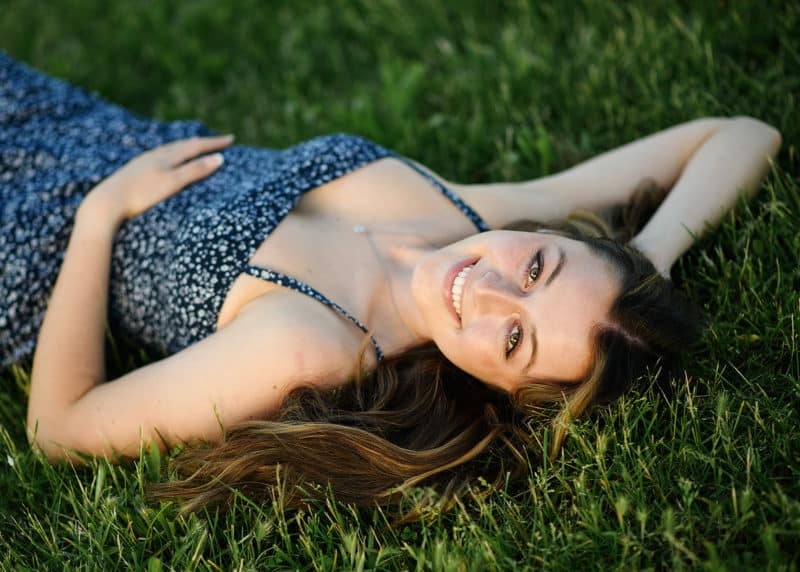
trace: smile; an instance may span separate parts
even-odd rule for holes
[[[460,320],[461,318],[461,306],[463,287],[467,276],[476,264],[473,264],[466,266],[460,270],[453,281],[451,288],[451,298],[452,304]]]

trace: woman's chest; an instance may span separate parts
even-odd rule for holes
[[[401,238],[421,241],[430,245],[447,244],[476,232],[475,225],[427,179],[397,159],[382,159],[304,194],[295,206],[257,247],[249,260],[250,265],[282,273],[309,285],[326,297],[358,313],[360,303],[369,298],[370,290],[383,271],[375,250],[375,237],[381,240]],[[248,303],[282,286],[243,273],[236,277],[226,295],[217,320],[217,330],[229,323]],[[369,228],[369,233],[357,231]]]

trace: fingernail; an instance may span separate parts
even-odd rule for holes
[[[216,153],[212,155],[211,155],[209,159],[213,167],[218,167],[223,164],[224,160],[224,156],[220,153]]]
[[[223,136],[223,138],[231,141],[235,139],[235,135],[233,134],[227,134]]]

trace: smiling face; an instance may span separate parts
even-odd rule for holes
[[[592,330],[597,324],[608,322],[608,312],[619,291],[617,276],[608,262],[582,242],[554,234],[540,232],[494,231],[475,235],[431,253],[419,262],[412,277],[412,297],[430,336],[446,357],[460,368],[487,383],[511,392],[526,381],[540,379],[579,380],[589,369],[592,352]]]

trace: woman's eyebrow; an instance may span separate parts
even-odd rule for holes
[[[550,284],[560,272],[564,265],[566,256],[562,248],[559,247],[560,256],[556,266],[553,270],[550,275],[547,279],[545,283],[545,287],[550,285]]]

